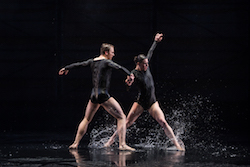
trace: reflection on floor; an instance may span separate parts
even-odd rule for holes
[[[67,134],[63,135],[47,134],[25,134],[1,134],[0,156],[0,166],[77,166],[82,167],[105,166],[125,166],[136,167],[147,166],[151,167],[158,166],[162,167],[181,166],[206,166],[210,167],[218,166],[222,167],[229,166],[250,165],[249,154],[248,149],[241,146],[224,146],[220,148],[213,148],[210,146],[207,150],[186,146],[187,152],[174,151],[170,151],[165,148],[159,147],[146,148],[140,145],[140,147],[136,147],[137,150],[133,152],[129,151],[119,151],[117,147],[105,148],[89,148],[86,140],[83,140],[79,149],[77,150],[68,150],[68,145],[70,142],[72,136]]]

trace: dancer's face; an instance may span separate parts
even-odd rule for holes
[[[144,59],[143,61],[139,63],[140,70],[142,71],[146,71],[148,68],[148,59]]]
[[[115,55],[114,51],[114,47],[110,47],[110,49],[108,53],[107,54],[107,58],[111,60],[112,60],[112,59]]]

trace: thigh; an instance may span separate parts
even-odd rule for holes
[[[99,109],[100,105],[101,104],[97,104],[93,103],[89,100],[88,104],[87,105],[84,118],[85,118],[89,121],[91,121],[93,118],[98,109]]]
[[[127,122],[133,122],[142,114],[144,110],[142,106],[136,102],[134,102],[131,108],[127,117]]]
[[[155,102],[150,108],[149,110],[148,110],[150,114],[155,120],[159,121],[160,119],[164,119],[165,121],[165,117],[163,112],[160,107],[158,102]]]
[[[101,104],[102,107],[109,113],[114,117],[117,119],[121,119],[121,118],[125,117],[125,116],[121,107],[119,103],[112,97],[111,96],[108,100]]]

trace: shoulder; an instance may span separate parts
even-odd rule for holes
[[[92,58],[89,59],[83,62],[84,65],[89,65],[93,63],[94,59]]]
[[[105,59],[105,63],[106,63],[111,66],[116,66],[114,67],[119,66],[120,66],[120,65],[113,61],[108,59]]]
[[[135,76],[136,78],[140,73],[138,70],[134,69],[130,72],[133,73]]]
[[[108,59],[105,59],[103,60],[109,63],[115,63],[113,61]]]
[[[137,70],[134,69],[130,72],[132,73],[136,73]]]
[[[94,60],[94,58],[91,58],[86,61],[90,62],[93,62]]]

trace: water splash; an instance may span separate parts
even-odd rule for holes
[[[200,152],[207,152],[214,157],[222,157],[227,158],[244,157],[245,155],[249,155],[247,149],[231,145],[226,145],[221,139],[217,132],[226,129],[222,126],[223,122],[220,118],[219,108],[213,104],[209,97],[204,97],[200,95],[194,95],[188,94],[187,96],[179,95],[179,98],[172,99],[170,102],[165,102],[160,105],[165,115],[165,117],[168,123],[172,128],[177,138],[183,140],[187,150],[194,150]],[[154,148],[165,149],[172,146],[173,144],[165,134],[162,128],[150,115],[147,111],[144,111],[132,126],[127,129],[126,139],[128,144],[135,147],[140,148],[150,149]],[[108,140],[116,130],[115,119],[107,114],[101,118],[105,121],[100,126],[100,122],[90,133],[91,139],[89,147],[94,148],[101,148]],[[118,147],[118,140],[117,137],[114,147]]]
[[[193,145],[198,142],[196,140],[197,137],[202,138],[208,139],[208,138],[212,139],[217,131],[220,127],[220,121],[218,112],[216,107],[212,103],[208,97],[203,97],[200,95],[189,95],[185,96],[181,96],[174,101],[173,105],[168,105],[166,108],[167,111],[169,111],[166,116],[167,120],[174,130],[177,136],[185,140],[190,141]]]
[[[218,117],[216,112],[214,112],[214,106],[208,98],[200,95],[188,95],[186,96],[181,96],[173,101],[175,102],[170,105],[164,102],[161,106],[165,115],[167,121],[174,131],[175,135],[186,142],[188,141],[192,147],[200,147],[205,143],[198,142],[195,138],[198,136],[207,138],[209,136],[213,136],[214,131],[217,127]],[[151,117],[146,110],[137,120],[132,126],[127,129],[127,140],[132,143],[139,147],[151,148],[156,147],[167,147],[171,145],[171,141],[167,138],[163,130],[159,124]],[[93,147],[98,148],[102,147],[104,143],[108,141],[109,137],[112,135],[116,128],[117,127],[109,123],[115,119],[105,113],[104,119],[104,123],[93,129],[90,134],[91,138],[90,142],[89,147]]]
[[[88,146],[88,147],[93,148],[102,148],[104,145],[113,134],[114,133],[116,129],[116,125],[108,124],[104,125],[106,126],[101,126],[97,128],[95,128],[91,131],[90,136],[90,142]]]

